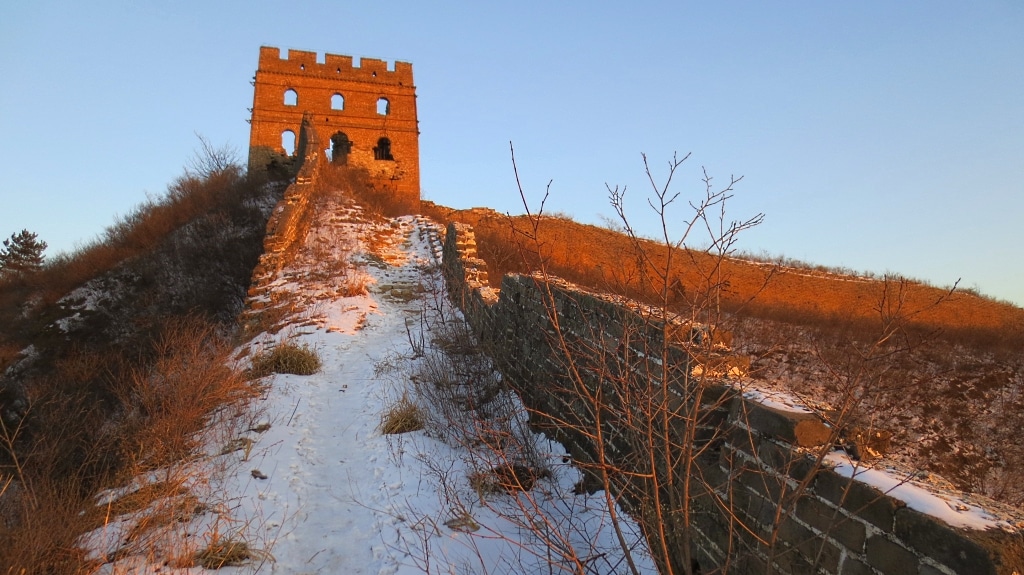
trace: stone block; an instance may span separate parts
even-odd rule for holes
[[[839,575],[874,575],[874,571],[867,565],[861,561],[849,555],[847,555],[843,561],[839,571]]]
[[[736,403],[731,414],[732,419],[743,423],[752,430],[765,436],[783,441],[799,447],[812,447],[821,445],[830,441],[832,434],[831,429],[826,426],[816,414],[780,410],[749,400]]]
[[[972,541],[965,532],[953,529],[937,519],[908,508],[896,511],[894,534],[919,553],[927,556],[952,569],[958,574],[987,575],[996,573],[993,552]]]
[[[787,517],[780,525],[778,531],[778,540],[786,544],[807,563],[816,569],[821,568],[833,573],[837,572],[841,556],[840,549],[832,543],[816,534],[790,517]]]
[[[893,531],[896,510],[906,506],[903,502],[895,499],[870,486],[839,475],[831,469],[821,469],[813,482],[813,493],[861,518],[888,533]]]
[[[796,516],[803,521],[834,539],[848,549],[858,553],[862,553],[866,537],[866,528],[862,523],[841,513],[837,508],[827,504],[813,496],[808,495],[800,498],[797,503]]]
[[[902,575],[918,573],[920,561],[916,555],[907,549],[889,540],[883,535],[874,535],[867,540],[865,547],[865,554],[869,565],[884,575]]]

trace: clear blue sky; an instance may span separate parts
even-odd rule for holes
[[[463,2],[228,2],[9,2],[0,12],[0,152],[5,168],[0,183],[0,237],[28,227],[58,251],[89,240],[149,194],[160,195],[196,149],[198,132],[217,145],[230,144],[245,158],[253,74],[261,45],[413,62],[419,98],[423,197],[454,207],[488,206],[503,211],[521,212],[507,147],[511,139],[529,195],[538,200],[548,179],[554,180],[549,206],[589,223],[609,214],[604,183],[628,185],[637,227],[655,233],[646,212],[642,152],[660,169],[673,151],[694,153],[675,183],[686,197],[702,194],[701,166],[718,180],[744,175],[729,214],[734,219],[764,211],[766,223],[742,237],[740,249],[879,273],[891,271],[945,285],[954,282],[1024,305],[1024,2],[1004,1],[809,2]]]

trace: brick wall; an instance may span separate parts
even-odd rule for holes
[[[873,470],[852,481],[842,469],[821,464],[834,439],[831,429],[810,411],[777,406],[748,394],[735,381],[689,377],[693,350],[673,336],[675,327],[655,310],[620,298],[587,292],[553,277],[515,275],[503,277],[500,291],[487,288],[486,265],[478,258],[471,228],[451,223],[444,242],[443,269],[450,294],[511,386],[520,393],[535,425],[561,440],[579,465],[597,480],[606,472],[613,489],[644,528],[656,552],[659,540],[667,541],[665,557],[677,574],[696,564],[705,573],[727,570],[734,573],[939,574],[1024,573],[1024,549],[1019,510],[1005,509],[986,499],[930,491]],[[895,495],[920,503],[982,508],[994,517],[988,530],[964,529],[914,509]],[[649,440],[651,430],[664,430],[665,441]],[[871,485],[868,477],[883,477],[884,491]],[[661,476],[654,484],[641,476]]]
[[[364,57],[357,66],[350,56],[326,54],[322,63],[315,52],[292,50],[284,58],[278,48],[264,46],[260,48],[258,67],[254,79],[254,98],[251,121],[249,163],[250,170],[263,169],[273,160],[283,164],[289,163],[282,145],[282,133],[289,130],[297,133],[304,114],[312,114],[318,136],[316,151],[326,159],[326,151],[332,147],[332,137],[343,133],[350,143],[345,165],[366,168],[376,189],[390,191],[403,198],[405,203],[418,209],[420,191],[417,107],[412,64],[397,61],[392,71],[384,61]],[[379,158],[374,151],[382,137],[390,141],[391,159]],[[387,100],[387,110],[378,110],[378,102]],[[286,102],[285,93],[294,94],[295,102]]]

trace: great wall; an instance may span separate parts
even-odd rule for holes
[[[693,393],[693,354],[688,337],[675,338],[676,328],[655,310],[609,295],[588,292],[558,279],[541,275],[504,276],[499,291],[486,286],[486,264],[477,258],[472,228],[451,224],[446,233],[442,268],[450,294],[510,385],[531,409],[534,425],[561,440],[581,467],[604,471],[649,534],[664,528],[648,519],[677,517],[680,498],[686,500],[685,537],[663,536],[676,573],[697,566],[705,573],[720,569],[738,573],[919,574],[1024,574],[1024,527],[1020,513],[979,496],[953,493],[908,477],[864,467],[832,453],[833,429],[811,410],[784,408],[728,379],[703,377],[698,395]],[[318,188],[322,165],[349,152],[346,142],[355,142],[349,161],[368,169],[375,181],[412,207],[419,203],[417,126],[411,64],[398,63],[392,72],[381,61],[365,59],[355,68],[350,57],[329,55],[319,64],[313,52],[293,52],[282,60],[275,48],[261,49],[253,113],[250,170],[285,165],[295,177],[268,223],[264,254],[254,275],[253,291],[282,264],[305,233],[311,196]],[[644,416],[622,386],[636,382],[639,389],[669,389],[658,404],[692,416],[672,419],[666,429],[673,449],[657,451],[624,420]],[[650,467],[673,469],[679,459],[687,465],[669,483],[652,486],[634,478],[653,473]],[[401,131],[370,113],[375,102],[389,98],[387,111],[403,122]],[[344,110],[358,110],[347,125],[338,110],[328,112],[332,95],[345,93]],[[283,131],[298,131],[295,155],[287,156],[279,142]],[[371,153],[366,146],[387,137],[393,154]],[[298,104],[284,104],[287,90],[298,91]],[[314,90],[317,104],[306,110],[308,90]],[[287,116],[266,113],[290,105]],[[320,147],[332,140],[331,160]]]

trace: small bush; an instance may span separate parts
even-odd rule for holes
[[[419,408],[415,403],[411,401],[407,395],[403,395],[398,401],[385,412],[381,419],[380,429],[383,434],[401,434],[421,430],[424,426],[424,418]]]
[[[306,343],[300,345],[289,342],[282,342],[269,351],[261,352],[252,357],[252,366],[249,375],[254,378],[264,377],[273,373],[303,375],[311,375],[318,372],[322,364],[318,352]]]

